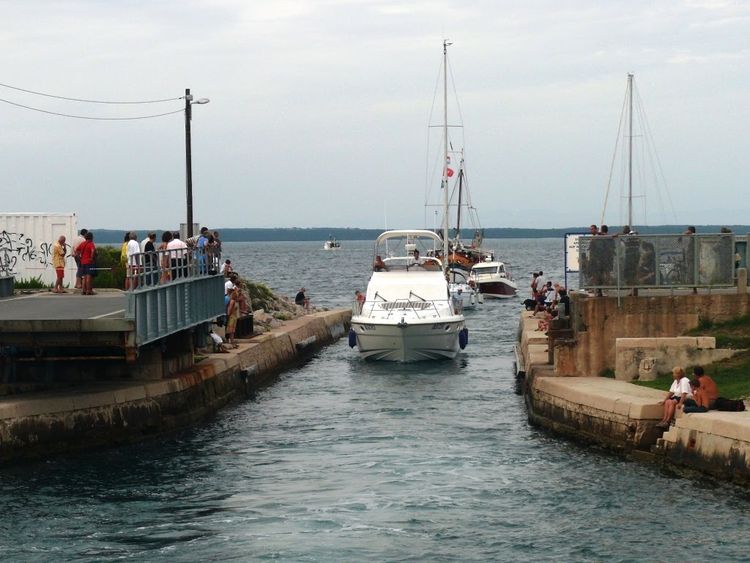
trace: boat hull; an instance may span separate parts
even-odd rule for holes
[[[493,281],[489,282],[477,282],[479,292],[487,298],[511,298],[517,296],[517,287],[512,282],[506,281]]]
[[[455,358],[459,350],[459,333],[464,327],[463,319],[452,321],[437,321],[428,323],[395,324],[391,323],[377,323],[372,320],[353,317],[351,326],[356,336],[356,341],[361,357],[370,360],[405,362]]]

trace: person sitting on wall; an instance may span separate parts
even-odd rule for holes
[[[304,308],[307,309],[309,308],[309,300],[305,294],[306,289],[303,286],[296,295],[295,298],[295,304]]]
[[[693,399],[687,399],[683,408],[683,412],[688,413],[703,413],[708,411],[708,408],[702,405],[705,401],[703,391],[700,386],[700,382],[697,378],[690,380],[691,391],[693,395]]]
[[[685,401],[684,412],[705,412],[716,407],[716,403],[719,396],[719,392],[718,387],[715,382],[710,376],[706,375],[702,366],[695,366],[693,369],[694,380],[691,381],[691,386],[695,383],[693,390],[693,399],[688,399]]]
[[[220,336],[212,331],[209,334],[209,335],[213,342],[214,352],[229,353],[229,349]]]
[[[536,331],[541,331],[547,333],[549,329],[551,321],[559,315],[557,309],[552,311],[544,311],[544,318],[538,321],[538,326]]]
[[[657,427],[665,429],[669,428],[675,413],[678,408],[682,408],[686,400],[693,398],[692,391],[689,380],[685,375],[683,368],[679,367],[674,367],[672,371],[673,378],[673,382],[665,399],[658,403],[664,407],[662,420],[656,424]]]
[[[220,274],[221,274],[228,278],[233,272],[231,261],[230,259],[226,259],[224,263],[221,265],[220,270]]]

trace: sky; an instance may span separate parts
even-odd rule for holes
[[[437,90],[444,38],[449,40],[450,113],[452,142],[463,147],[472,201],[483,227],[568,227],[599,223],[612,167],[615,145],[628,144],[619,128],[628,72],[632,72],[653,143],[662,185],[636,186],[636,224],[747,224],[748,155],[750,151],[750,2],[715,0],[661,1],[599,1],[285,0],[249,3],[245,0],[15,1],[4,2],[0,36],[0,170],[5,212],[76,212],[80,227],[122,229],[175,228],[186,214],[184,90],[211,102],[191,108],[194,221],[210,227],[296,227],[425,228],[425,200],[439,195],[439,180],[431,177],[429,162],[435,162],[442,90]],[[623,224],[622,179],[613,178],[604,220],[610,224]],[[155,104],[120,105],[73,102],[25,93],[6,86],[72,98],[109,101],[172,100]],[[14,106],[7,101],[53,112],[94,117],[129,117],[178,112],[157,118],[117,121],[66,118]],[[645,129],[635,129],[633,144],[646,143]]]

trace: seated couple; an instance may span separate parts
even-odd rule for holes
[[[719,396],[718,387],[711,377],[705,374],[702,366],[695,366],[693,370],[694,380],[688,380],[682,367],[676,367],[672,369],[673,381],[666,398],[658,403],[664,406],[662,420],[655,425],[660,428],[668,428],[672,421],[677,410],[681,408],[687,413],[694,412],[706,412],[710,409],[715,408],[716,401]]]

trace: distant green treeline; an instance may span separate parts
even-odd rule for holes
[[[222,241],[229,242],[284,241],[325,241],[331,236],[339,240],[373,240],[384,231],[379,229],[336,228],[216,228]],[[588,226],[549,229],[531,228],[484,228],[485,238],[492,239],[515,238],[561,238],[567,233],[588,233]],[[114,244],[123,242],[124,230],[94,229],[96,243]],[[662,225],[636,228],[640,234],[670,234],[683,232],[688,225]],[[696,225],[697,233],[718,233],[721,227],[729,227],[736,234],[746,235],[750,230],[750,225]],[[473,234],[473,230],[462,230],[462,238],[470,240]],[[615,234],[622,229],[617,226],[610,226],[610,233]],[[145,237],[148,231],[138,231],[139,240]],[[161,230],[157,230],[158,235],[160,240]]]

